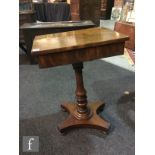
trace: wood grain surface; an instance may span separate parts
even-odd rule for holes
[[[117,43],[122,41],[123,42],[128,39],[128,37],[124,35],[119,33],[105,28],[101,28],[97,27],[98,28],[91,28],[83,30],[78,30],[61,33],[53,34],[46,35],[36,36],[34,40],[31,53],[33,54],[31,55],[42,55],[52,53],[68,51],[75,50],[88,47],[92,47],[99,46],[107,44]]]

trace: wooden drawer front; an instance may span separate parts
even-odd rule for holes
[[[57,66],[61,65],[70,64],[77,62],[91,61],[92,60],[101,58],[105,58],[111,56],[120,55],[124,53],[124,44],[123,42],[121,43],[117,43],[109,45],[105,45],[98,47],[92,47],[84,49],[73,51],[64,52],[60,53],[56,53],[43,55],[39,55],[39,64],[40,68],[44,68]]]

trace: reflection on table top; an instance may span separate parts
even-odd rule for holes
[[[38,55],[50,53],[62,52],[67,51],[89,47],[99,46],[103,45],[116,43],[118,42],[122,42],[129,39],[128,38],[127,36],[111,30],[104,28],[96,27],[98,28],[92,28],[80,30],[71,31],[60,33],[44,35],[36,36],[33,43],[32,51],[32,55]]]

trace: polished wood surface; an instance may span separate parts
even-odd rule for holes
[[[62,104],[61,106],[63,110],[69,112],[69,117],[63,122],[59,125],[58,126],[59,131],[62,133],[69,129],[71,129],[75,127],[88,127],[100,129],[105,131],[109,131],[108,130],[110,126],[110,122],[109,124],[106,120],[101,119],[97,112],[101,111],[103,108],[104,104],[98,101],[99,102],[90,103],[92,104],[87,105],[88,101],[87,100],[87,95],[85,87],[84,89],[83,74],[82,76],[83,63],[75,63],[72,65],[75,72],[76,84],[76,90],[75,92],[76,96],[77,104],[67,103]]]
[[[86,61],[112,56],[123,54],[124,48],[124,43],[128,38],[128,37],[117,32],[112,31],[104,28],[88,28],[90,29],[72,31],[61,33],[46,35],[36,36],[33,43],[32,51],[32,55],[40,57],[39,58],[39,65],[41,68],[52,67],[56,66],[61,65],[76,63]]]
[[[124,35],[117,32],[115,32],[105,28],[101,28],[97,27],[99,28],[91,28],[83,30],[73,31],[61,33],[46,35],[36,36],[33,43],[32,51],[32,55],[43,55],[48,53],[52,53],[68,51],[80,49],[82,48],[100,46],[108,44],[118,43],[122,41],[122,42],[128,39],[128,37]]]
[[[115,43],[107,45],[96,47],[98,48],[94,47],[88,48],[69,51],[67,53],[66,51],[62,52],[53,53],[41,55],[38,55],[38,61],[40,68],[44,68],[51,67],[68,64],[76,63],[80,62],[89,61],[96,59],[109,57],[111,56],[120,55],[124,53],[124,44],[122,43]]]
[[[75,117],[78,119],[87,119],[91,117],[92,115],[91,111],[90,110],[87,106],[87,98],[86,91],[84,87],[83,78],[82,71],[83,67],[83,63],[75,63],[74,65],[73,63],[73,68],[75,72],[76,82],[76,91],[75,91],[77,102],[77,109],[73,112]]]
[[[32,51],[32,55],[39,57],[39,64],[40,68],[44,68],[68,64],[72,64],[73,68],[75,72],[76,86],[75,97],[76,95],[76,105],[69,102],[61,105],[62,109],[69,112],[69,117],[64,121],[60,124],[58,126],[59,131],[62,133],[69,129],[77,127],[88,127],[100,129],[106,132],[109,131],[110,123],[105,120],[98,115],[99,110],[103,110],[103,103],[99,102],[95,102],[91,104],[88,104],[86,90],[84,86],[83,75],[82,76],[83,63],[84,61],[93,60],[99,58],[112,56],[116,55],[123,54],[125,41],[128,40],[128,37],[119,33],[103,28],[88,28],[90,29],[72,31],[63,33],[52,34],[48,35],[36,36],[33,43]]]
[[[20,30],[22,30],[24,35],[24,39],[26,44],[27,50],[27,55],[28,55],[31,62],[32,63],[34,63],[38,61],[32,57],[31,54],[32,45],[34,37],[38,35],[50,34],[70,31],[73,30],[85,29],[88,28],[95,27],[95,24],[93,22],[86,20],[88,21],[68,21],[54,22],[50,22],[30,23],[26,23],[20,26]]]
[[[58,129],[61,133],[65,133],[66,132],[70,129],[75,128],[89,128],[87,127],[97,129],[104,131],[106,133],[107,133],[110,127],[110,123],[102,118],[98,115],[103,109],[105,104],[99,101],[98,102],[90,103],[88,104],[88,108],[91,109],[92,117],[91,117],[88,119],[77,119],[74,114],[77,109],[76,103],[65,103],[61,105],[63,111],[67,111],[69,114],[68,118],[64,121],[58,125]]]

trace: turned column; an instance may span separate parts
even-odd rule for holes
[[[76,82],[76,91],[75,91],[77,102],[77,107],[75,111],[74,110],[74,115],[76,118],[81,120],[82,119],[88,119],[92,116],[92,112],[90,110],[87,105],[87,98],[86,91],[84,87],[83,77],[82,72],[83,67],[83,63],[81,62],[82,63],[78,63],[72,64],[73,68],[75,72]]]

